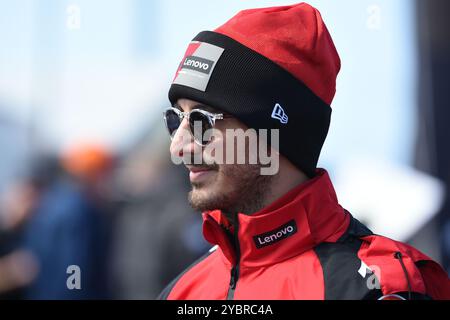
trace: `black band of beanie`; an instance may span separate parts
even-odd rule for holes
[[[250,128],[259,129],[279,129],[279,152],[297,167],[310,177],[314,176],[320,152],[328,132],[331,114],[331,107],[310,90],[306,85],[284,69],[269,59],[229,37],[216,32],[208,31],[202,31],[192,40],[208,43],[225,49],[213,69],[205,91],[198,90],[187,86],[173,83],[169,91],[169,99],[173,105],[179,98],[185,98],[197,101],[231,114]],[[275,104],[280,104],[289,118],[288,123],[284,124],[278,120],[271,117]]]

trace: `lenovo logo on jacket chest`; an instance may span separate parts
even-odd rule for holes
[[[271,231],[258,235],[254,236],[253,239],[257,248],[261,248],[278,242],[290,236],[291,236],[297,232],[297,226],[295,220],[292,220],[287,223]]]

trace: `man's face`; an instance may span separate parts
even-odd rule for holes
[[[188,122],[185,116],[173,138],[170,149],[172,156],[177,157],[182,156],[185,160],[201,154],[203,160],[201,164],[194,164],[194,160],[189,162],[193,164],[184,164],[190,172],[189,176],[192,187],[189,197],[190,203],[194,209],[201,211],[220,209],[226,212],[236,211],[251,214],[255,208],[259,208],[264,197],[270,190],[270,183],[274,177],[260,174],[261,164],[248,164],[249,148],[245,148],[245,163],[243,164],[217,162],[210,164],[204,163],[214,159],[215,154],[214,150],[221,148],[226,159],[227,143],[235,143],[234,139],[227,141],[226,129],[249,129],[234,117],[216,120],[214,128],[221,132],[206,146],[201,146],[194,141],[190,135]],[[222,112],[192,100],[184,99],[179,99],[177,103],[181,111],[188,112],[194,109],[201,109],[213,113],[222,113]],[[234,156],[239,151],[233,144]]]

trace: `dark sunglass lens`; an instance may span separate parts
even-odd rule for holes
[[[207,115],[204,114],[200,112],[195,111],[190,114],[189,120],[190,124],[190,128],[194,137],[194,139],[202,144],[206,144],[210,141],[210,137],[204,134],[207,130],[212,128],[210,121]]]
[[[177,113],[173,110],[167,110],[165,114],[165,119],[170,136],[173,136],[175,132],[179,127],[181,122],[180,123],[180,119]]]

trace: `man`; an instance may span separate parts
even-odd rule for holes
[[[162,299],[450,299],[450,288],[448,276],[437,263],[408,245],[375,235],[340,206],[327,172],[316,167],[320,151],[328,131],[336,78],[340,68],[340,60],[328,31],[318,11],[306,3],[294,5],[242,11],[213,32],[205,31],[198,34],[190,44],[174,78],[168,96],[174,107],[165,110],[164,118],[172,140],[170,151],[174,161],[181,159],[189,170],[192,187],[189,197],[192,206],[203,213],[203,234],[210,243],[217,245],[175,279],[160,295]],[[246,147],[266,145],[275,173],[263,174],[263,158],[259,152],[244,149],[245,163],[225,161],[219,154],[235,161],[242,145]],[[236,143],[226,131],[249,133],[249,129],[259,130],[257,142]],[[274,133],[269,143],[264,128]],[[257,161],[249,161],[256,155]]]

